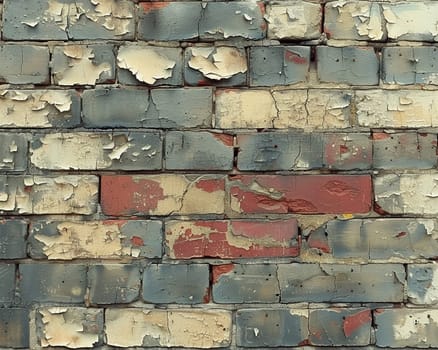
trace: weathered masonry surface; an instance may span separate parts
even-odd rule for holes
[[[113,0],[0,0],[0,349],[213,349],[401,349],[438,348],[438,1],[405,0],[167,1]]]

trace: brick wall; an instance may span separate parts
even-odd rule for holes
[[[126,0],[3,0],[0,57],[0,348],[204,348],[364,348],[438,348],[438,224],[437,153],[438,102],[437,1],[193,1],[153,2]]]

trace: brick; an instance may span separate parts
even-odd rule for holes
[[[65,260],[80,259],[106,259],[135,258],[156,258],[162,256],[162,225],[160,221],[137,220],[107,220],[103,221],[89,221],[85,222],[65,221],[39,221],[31,223],[29,241],[29,253],[33,259]]]
[[[87,269],[86,265],[61,265],[42,263],[44,264],[33,264],[21,264],[19,267],[20,280],[19,281],[19,295],[23,304],[42,303],[52,302],[57,303],[70,303],[79,304],[84,302],[87,281],[86,277]]]
[[[326,3],[325,10],[324,31],[328,37],[332,39],[351,40],[380,41],[386,39],[385,23],[380,4],[372,1],[346,1],[340,0]]]
[[[184,76],[185,82],[189,85],[237,86],[246,84],[248,65],[245,49],[241,48],[229,46],[211,46],[203,47],[188,47],[184,52]]]
[[[280,292],[277,277],[277,266],[272,264],[268,265],[255,265],[230,264],[226,265],[219,265],[213,266],[213,281],[212,294],[214,302],[219,304],[228,303],[271,303],[280,301]]]
[[[231,312],[222,310],[182,309],[165,310],[132,308],[123,309],[117,308],[109,308],[105,312],[107,345],[122,347],[144,346],[149,347],[153,346],[174,347],[216,348],[229,346],[231,339]],[[126,338],[126,334],[131,335]]]
[[[351,345],[357,346],[360,345],[367,345],[370,343],[371,325],[372,319],[370,310],[362,308],[351,308],[349,309],[324,309],[310,310],[309,315],[309,329],[310,335],[309,339],[311,344],[316,345],[328,346]]]
[[[297,40],[318,39],[320,36],[320,31],[322,19],[322,10],[321,5],[299,0],[297,1],[285,1],[269,4],[267,7],[267,12],[266,19],[268,23],[268,37],[272,39],[288,39]]]
[[[231,170],[233,166],[234,153],[233,144],[233,136],[227,134],[193,131],[170,131],[165,134],[165,168],[172,170],[196,169],[199,170]]]
[[[53,75],[54,83],[61,86],[82,85],[94,85],[98,83],[110,83],[115,81],[115,58],[112,45],[67,45],[65,46],[55,46],[53,50],[52,59]]]
[[[208,88],[174,89],[166,89],[152,90],[150,94],[145,90],[103,89],[88,90],[83,93],[83,119],[86,127],[138,127],[167,128],[182,127],[186,128],[211,126],[212,114],[212,90]]]
[[[278,264],[278,276],[281,293],[281,301],[286,303],[291,302],[403,302],[405,271],[403,265],[387,264],[353,265],[327,264]]]
[[[291,346],[296,346],[304,344],[308,337],[308,310],[302,310],[294,308],[286,309],[264,308],[266,309],[241,309],[237,311],[236,316],[237,333],[236,340],[238,346],[249,347],[258,347],[263,348],[268,347]]]
[[[40,0],[36,0],[30,3],[26,0],[9,1],[4,2],[3,21],[3,38],[10,40],[54,40],[117,39],[133,39],[135,30],[134,25],[134,5],[131,1],[125,0],[115,2],[111,0],[102,0],[98,2],[87,0],[83,1],[78,5],[71,2]]]
[[[373,167],[385,169],[406,169],[410,168],[421,169],[430,169],[436,167],[438,158],[437,153],[437,134],[419,133],[373,133]]]
[[[357,258],[369,261],[396,260],[409,261],[417,259],[431,259],[435,257],[438,245],[435,235],[438,225],[433,219],[400,219],[386,218],[384,219],[366,219],[336,220],[330,221],[322,228],[325,234],[323,239],[319,236],[317,230],[311,233],[308,244],[312,248],[316,248],[329,254],[336,259],[346,259]]]
[[[408,85],[413,84],[429,84],[438,85],[438,62],[435,56],[436,56],[437,47],[386,47],[382,49],[382,61],[383,65],[382,70],[382,79],[385,83],[392,84]]]
[[[27,226],[27,222],[23,220],[4,220],[0,222],[0,259],[15,259],[26,258],[26,248]]]
[[[118,81],[123,84],[134,85],[146,84],[151,85],[183,85],[182,70],[183,65],[182,60],[182,49],[178,48],[163,47],[140,45],[124,45],[119,48],[117,56],[118,74]],[[147,66],[144,62],[148,62]]]
[[[403,128],[410,128],[433,127],[438,125],[438,120],[436,116],[438,112],[438,95],[437,91],[401,90],[366,90],[360,91],[355,91],[356,111],[359,126],[382,128],[386,127]]]
[[[316,50],[317,60],[317,67],[318,77],[321,82],[344,83],[352,85],[377,85],[379,82],[379,60],[375,52],[373,47],[338,47],[318,46]]]
[[[25,45],[0,45],[0,83],[23,84],[47,84],[50,82],[49,69],[49,58],[50,56],[48,47]],[[19,59],[20,64],[16,64]]]
[[[25,171],[27,167],[28,137],[26,134],[18,133],[0,133],[0,170],[5,171]]]
[[[37,322],[37,337],[42,347],[55,347],[60,346],[70,348],[90,348],[96,345],[101,345],[103,341],[103,325],[104,321],[102,309],[93,309],[66,307],[47,307],[38,309],[36,314]]]
[[[140,272],[138,266],[123,264],[106,264],[104,265],[93,265],[89,266],[88,273],[89,301],[93,304],[116,304],[129,303],[137,299],[139,294],[141,284],[140,277]]]
[[[70,175],[45,177],[41,176],[10,176],[2,175],[0,178],[0,213],[35,214],[91,214],[96,211],[98,186],[98,177],[91,175]]]
[[[69,128],[79,125],[80,121],[80,99],[78,94],[72,90],[0,90],[0,126],[6,128],[37,128],[60,127]]]
[[[296,176],[266,175],[238,175],[230,177],[229,191],[232,210],[239,213],[318,213],[322,214],[339,213],[365,213],[369,211],[371,203],[371,180],[369,176],[353,175],[312,175]]]
[[[161,304],[177,303],[180,304],[194,304],[205,303],[209,301],[209,268],[208,264],[151,264],[145,266],[142,279],[143,283],[143,287],[142,296],[144,301],[148,303]]]
[[[29,317],[27,309],[15,308],[8,308],[6,309],[0,309],[0,346],[6,348],[29,348]]]
[[[288,220],[252,221],[237,220],[225,221],[167,221],[165,231],[166,252],[171,259],[184,259],[214,257],[223,259],[234,258],[284,257],[298,256],[300,248],[298,234],[298,228],[296,219],[286,219]]]
[[[162,168],[162,141],[159,132],[148,132],[144,132],[83,133],[66,133],[34,134],[30,148],[31,155],[30,159],[32,165],[39,169],[60,170],[74,169],[79,170],[100,170],[104,169],[127,170],[158,170]],[[63,156],[59,157],[60,151]],[[80,154],[76,151],[80,149]]]
[[[108,176],[101,176],[101,203],[103,212],[107,215],[155,215],[188,214],[222,214],[224,210],[225,193],[224,188],[224,177],[211,175],[192,175],[162,174],[160,175]]]
[[[438,303],[438,267],[434,264],[409,264],[407,267],[407,295],[410,303],[420,305],[433,305]]]
[[[416,214],[425,215],[429,214],[434,215],[436,212],[436,207],[438,200],[435,187],[437,176],[434,172],[430,174],[390,174],[378,176],[374,179],[374,191],[376,204],[381,211],[393,214]]]
[[[11,264],[6,264],[2,263],[0,266],[0,274],[2,282],[0,288],[0,304],[8,303],[12,303],[14,297],[16,276],[15,275],[15,265]],[[2,332],[0,332],[0,343],[2,338]],[[0,326],[1,324],[1,317],[0,319]]]
[[[376,345],[380,347],[400,347],[398,348],[409,347],[434,348],[438,346],[438,338],[436,334],[436,328],[438,325],[438,311],[430,309],[413,309],[401,308],[399,309],[377,309],[374,313],[374,321],[376,325]]]
[[[251,47],[249,53],[250,64],[251,70],[249,75],[250,81],[250,86],[263,86],[288,85],[307,81],[308,74],[310,63],[310,47],[300,46],[270,46],[268,47]]]

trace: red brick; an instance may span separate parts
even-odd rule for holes
[[[314,175],[294,176],[260,175],[241,175],[230,177],[230,194],[231,208],[235,211],[242,213],[315,213],[323,214],[346,213],[365,213],[369,211],[371,206],[371,178],[367,175]]]
[[[166,241],[169,257],[174,258],[188,259],[206,257],[229,258],[244,258],[297,256],[299,253],[298,232],[296,219],[279,221],[245,221],[241,220],[221,221],[171,221],[166,224]]]

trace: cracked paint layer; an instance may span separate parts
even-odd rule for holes
[[[78,94],[72,90],[0,90],[0,126],[7,128],[25,128],[72,127],[80,124],[80,99]]]
[[[281,1],[267,6],[267,12],[265,17],[268,23],[268,38],[273,39],[291,39],[295,40],[312,39],[318,39],[320,36],[320,31],[322,19],[322,10],[321,5],[309,2],[301,1]]]
[[[108,345],[123,347],[142,346],[163,346],[170,347],[175,346],[205,348],[215,348],[229,346],[231,339],[231,312],[222,310],[208,310],[186,309],[164,310],[154,310],[129,308],[127,309],[107,309],[105,313],[106,325],[106,333]],[[126,338],[126,334],[131,335]]]
[[[162,142],[159,133],[146,132],[83,133],[62,133],[40,134],[34,135],[30,150],[31,154],[31,164],[40,169],[61,170],[75,169],[86,170],[113,169],[130,170],[161,169],[162,157]],[[59,158],[59,152],[62,152],[63,156]],[[81,148],[81,152],[76,151]]]
[[[296,218],[287,220],[274,220],[266,222],[258,221],[230,220],[212,221],[167,221],[165,228],[166,251],[171,259],[183,259],[213,257],[222,258],[248,258],[281,256],[286,257],[297,256],[299,252],[298,228]]]
[[[409,264],[407,272],[407,295],[411,303],[418,305],[434,305],[438,303],[438,265],[434,264]]]
[[[116,259],[124,257],[133,258],[141,258],[145,257],[152,258],[161,256],[161,223],[157,221],[139,220],[106,220],[102,221],[75,222],[73,221],[49,221],[33,222],[30,228],[29,247],[30,256],[35,259],[61,260],[84,259]]]
[[[42,347],[62,346],[69,348],[90,348],[101,343],[101,335],[103,328],[103,310],[99,309],[73,308],[69,307],[51,307],[38,309],[37,314],[37,319],[41,328],[38,335]]]
[[[161,175],[101,176],[101,203],[103,212],[108,215],[133,215],[137,214],[156,215],[189,214],[222,214],[224,210],[225,193],[224,188],[224,176],[204,175],[191,175],[163,174]]]
[[[115,59],[112,46],[102,45],[68,45],[66,46],[55,46],[53,53],[53,70],[54,82],[58,85],[64,86],[75,85],[94,85],[97,83],[108,83],[115,80]]]
[[[91,214],[95,212],[97,207],[98,177],[90,175],[85,175],[43,176],[8,176],[4,175],[0,177],[0,213],[30,214]]]

